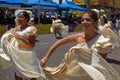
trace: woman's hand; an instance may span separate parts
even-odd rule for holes
[[[41,62],[41,66],[44,67],[48,59],[49,58],[43,57],[40,62]]]
[[[22,35],[21,37],[18,33],[14,33],[15,38],[20,39],[22,39]]]

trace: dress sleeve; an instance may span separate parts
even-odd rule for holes
[[[25,30],[28,37],[31,36],[37,36],[37,28],[33,26],[28,27],[26,30]]]
[[[118,43],[120,43],[120,39],[118,35],[113,31],[111,30],[113,29],[111,29],[109,24],[105,24],[107,25],[103,26],[103,28],[99,29],[98,33],[102,34],[101,35],[97,41],[96,40],[95,46],[96,50],[101,53],[111,53],[111,52],[116,50],[116,49],[120,48],[120,44]]]
[[[105,37],[101,35],[97,41],[96,42],[94,47],[97,52],[102,53],[111,53],[112,49],[112,45],[114,44],[112,44],[110,39],[109,38],[105,38]]]

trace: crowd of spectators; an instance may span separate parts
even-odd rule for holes
[[[62,23],[69,26],[69,32],[72,32],[74,29],[76,25],[81,23],[81,19],[79,16],[79,18],[75,16],[70,15],[72,16],[67,16],[63,17],[58,14],[51,14],[43,13],[45,14],[40,14],[40,23],[45,24],[52,24],[52,19],[56,19],[54,18],[59,15],[61,20],[62,20]],[[6,25],[6,29],[9,30],[9,28],[11,28],[15,26],[15,21],[14,23],[15,15],[15,10],[6,10],[0,9],[0,25]],[[38,24],[38,18],[39,20],[37,11],[38,10],[34,11],[33,12],[35,24]]]
[[[14,15],[14,11],[11,10],[11,11],[0,9],[0,23],[1,25],[6,24],[4,25],[11,24],[16,24],[14,22],[15,16]]]

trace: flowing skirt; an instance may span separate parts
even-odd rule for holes
[[[88,48],[82,47],[78,45],[73,47],[68,51],[70,52],[66,53],[64,58],[60,65],[55,67],[46,67],[44,68],[44,72],[45,72],[48,79],[49,80],[120,80],[120,78],[118,74],[110,64],[100,56],[97,52],[92,50]]]

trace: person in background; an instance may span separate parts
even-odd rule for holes
[[[101,17],[100,15],[99,24],[99,25],[103,26],[107,23],[108,23],[106,16],[107,15],[102,15]]]
[[[8,31],[4,34],[3,35],[1,38],[1,49],[2,49],[0,53],[2,53],[6,54],[9,59],[11,59],[8,61],[12,61],[14,66],[14,70],[15,80],[35,80],[40,79],[44,80],[45,79],[43,70],[42,69],[40,65],[39,59],[37,57],[34,50],[33,50],[35,46],[35,40],[37,36],[37,29],[36,27],[31,25],[29,26],[28,24],[30,19],[31,19],[30,15],[32,15],[32,14],[28,12],[23,10],[24,11],[20,11],[17,16],[15,20],[16,21],[16,25],[15,28],[12,29]],[[5,58],[7,57],[2,57]]]
[[[55,17],[57,18],[54,20],[52,20],[52,27],[50,29],[51,32],[55,34],[54,35],[56,39],[60,39],[66,36],[69,30],[68,26],[63,24],[61,20],[60,21],[59,17]]]
[[[7,31],[15,27],[15,25],[13,24],[9,24],[7,25],[6,26],[6,31]]]
[[[34,18],[31,18],[28,24],[28,25],[32,26],[33,25],[34,27],[35,23]]]

